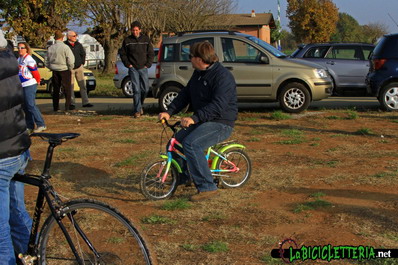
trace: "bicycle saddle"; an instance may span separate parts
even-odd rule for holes
[[[29,136],[37,136],[42,138],[42,139],[54,144],[59,144],[67,140],[76,138],[77,137],[81,135],[78,133],[33,133]]]

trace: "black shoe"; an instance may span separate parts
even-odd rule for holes
[[[75,110],[76,106],[75,108],[75,105],[70,105],[69,108],[69,110]]]
[[[84,104],[83,107],[93,107],[94,105],[89,103],[88,104]]]

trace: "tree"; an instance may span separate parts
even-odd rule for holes
[[[281,39],[282,35],[282,33],[280,23],[277,19],[275,22],[275,28],[271,29],[271,43],[274,43]]]
[[[293,34],[286,30],[282,30],[281,33],[281,45],[283,48],[283,50],[282,51],[290,53],[290,52],[295,50],[297,48],[297,44],[295,40],[295,38]]]
[[[1,14],[8,25],[9,30],[12,29],[11,35],[18,35],[23,36],[26,41],[32,46],[41,47],[45,47],[48,40],[55,30],[65,30],[68,22],[69,22],[73,12],[73,0],[1,0],[0,5]]]
[[[387,27],[385,24],[377,23],[369,23],[371,24],[363,25],[362,28],[363,42],[371,43],[375,44],[379,38],[388,33]]]
[[[331,39],[332,41],[341,42],[357,42],[361,41],[362,37],[362,29],[357,20],[350,15],[346,13],[339,13],[339,19],[336,26],[336,32],[332,35]]]
[[[92,26],[88,33],[98,40],[99,43],[103,46],[105,58],[104,61],[104,67],[103,72],[110,73],[112,72],[118,49],[123,39],[127,34],[129,25],[131,24],[133,15],[133,8],[134,0],[120,0],[116,1],[112,0],[85,0],[76,3],[79,7],[80,13],[77,13],[74,18],[84,24]]]
[[[288,4],[287,11],[287,15],[290,20],[289,25],[293,34],[294,34],[297,42],[325,42],[330,40],[331,34],[335,32],[336,24],[338,17],[338,10],[334,3],[330,0],[287,0]]]
[[[113,64],[116,57],[118,48],[120,48],[123,40],[130,32],[130,25],[135,20],[139,20],[142,24],[144,32],[151,38],[153,43],[156,43],[162,33],[176,32],[189,30],[202,29],[214,24],[215,15],[230,12],[232,4],[229,0],[151,0],[145,1],[141,0],[86,0],[79,2],[81,13],[74,18],[85,24],[88,20],[93,26],[90,34],[98,40],[103,45],[105,56],[105,66],[103,71],[108,73],[113,71]]]

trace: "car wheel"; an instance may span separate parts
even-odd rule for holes
[[[397,111],[398,109],[398,83],[390,83],[384,87],[380,90],[380,94],[378,98],[382,108],[383,109],[387,111]]]
[[[159,107],[162,112],[163,112],[167,111],[168,107],[173,100],[177,97],[181,89],[175,86],[170,86],[165,89],[164,89],[160,95],[159,100]],[[187,112],[188,106],[181,110],[182,114],[183,113]]]
[[[133,92],[132,83],[130,78],[128,77],[124,79],[122,83],[122,91],[124,95],[128,98],[132,98],[134,93]]]
[[[310,95],[307,88],[303,84],[295,82],[291,82],[293,83],[289,83],[283,87],[279,95],[279,101],[281,108],[285,111],[289,113],[298,113],[303,111],[307,109],[309,105],[311,100]]]

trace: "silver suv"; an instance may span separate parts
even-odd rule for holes
[[[303,111],[308,107],[311,101],[320,100],[329,97],[334,88],[332,80],[325,67],[306,61],[289,58],[284,54],[267,43],[253,36],[236,32],[205,32],[186,34],[182,33],[176,36],[164,39],[160,48],[158,62],[156,69],[156,77],[152,86],[152,93],[154,97],[159,99],[160,110],[165,111],[169,105],[183,87],[187,85],[193,71],[189,57],[190,46],[195,42],[208,41],[214,46],[221,63],[233,74],[237,84],[238,101],[243,102],[279,102],[282,109],[287,112],[296,113]]]
[[[319,64],[325,67],[333,78],[335,89],[335,94],[343,95],[345,91],[353,90],[366,91],[365,79],[369,69],[369,56],[374,49],[374,45],[363,43],[310,43],[312,44],[299,45],[298,48],[290,57],[299,58]]]

